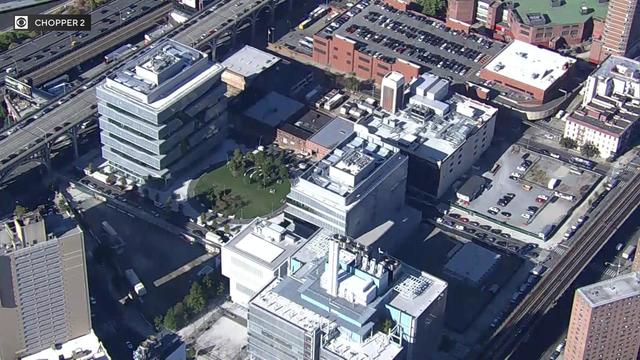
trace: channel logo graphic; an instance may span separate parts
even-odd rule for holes
[[[36,14],[34,15],[18,15],[14,16],[14,30],[24,30],[44,32],[53,31],[91,31],[91,15],[71,15],[41,14]]]
[[[28,30],[29,26],[29,21],[28,16],[21,15],[23,16],[15,16],[14,19],[14,30]]]

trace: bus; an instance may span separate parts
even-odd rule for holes
[[[118,48],[112,52],[106,55],[104,58],[105,63],[110,63],[114,61],[116,61],[130,53],[138,49],[137,48],[137,47],[130,44],[126,44]]]
[[[311,19],[306,19],[298,25],[298,29],[301,30],[302,30],[306,29],[308,25],[311,25],[312,21]]]

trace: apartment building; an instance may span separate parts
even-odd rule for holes
[[[166,185],[182,170],[205,155],[224,139],[226,124],[226,85],[221,80],[223,66],[208,60],[207,54],[185,46],[167,38],[108,76],[103,84],[97,87],[98,108],[101,133],[102,153],[114,172],[121,174],[142,184]]]
[[[583,100],[581,106],[567,117],[565,125],[564,136],[575,140],[580,146],[586,143],[594,144],[598,149],[601,157],[606,158],[618,156],[628,148],[637,134],[640,115],[640,62],[611,54],[585,82]]]
[[[392,114],[403,108],[404,104],[404,83],[405,85],[404,77],[401,73],[395,72],[391,72],[384,76],[381,82],[380,98],[381,100],[381,107]]]
[[[633,272],[580,288],[575,293],[564,356],[565,360],[604,359],[637,359],[640,345],[640,273]]]
[[[594,40],[589,55],[590,61],[597,63],[604,61],[609,55],[613,55],[633,57],[640,53],[640,38],[638,35],[640,32],[640,1],[636,0],[610,0],[604,4],[608,4],[608,9],[601,36],[594,36]]]
[[[73,220],[56,215],[47,217],[46,226],[44,217],[37,210],[17,217],[12,221],[4,223],[0,229],[0,266],[2,270],[0,280],[0,359],[16,359],[37,353],[49,348],[54,344],[62,344],[92,333],[83,233]]]

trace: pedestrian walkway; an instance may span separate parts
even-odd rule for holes
[[[207,253],[193,260],[177,269],[162,277],[154,281],[153,283],[156,288],[170,281],[183,274],[200,265],[213,257],[213,254]]]

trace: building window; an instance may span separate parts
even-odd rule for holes
[[[358,65],[358,68],[364,71],[368,71],[367,72],[370,70],[366,67],[361,65]]]
[[[321,50],[317,48],[314,48],[313,51],[324,55],[327,53],[323,50]]]
[[[337,55],[333,55],[332,58],[337,60],[338,58],[338,56]]]

